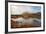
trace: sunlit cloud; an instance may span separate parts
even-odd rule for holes
[[[29,6],[21,5],[23,6],[19,5],[13,5],[15,6],[11,6],[11,9],[12,13],[10,14],[21,14],[25,12],[32,13],[36,13],[41,11],[41,7],[39,6]]]

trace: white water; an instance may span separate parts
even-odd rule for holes
[[[19,19],[15,19],[16,22],[17,20],[19,25],[25,25],[23,24],[27,23],[31,25],[38,26],[42,25],[39,23],[41,23],[41,19],[33,18],[26,19],[22,18],[17,18]]]

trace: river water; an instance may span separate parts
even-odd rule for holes
[[[41,19],[35,18],[23,19],[25,18],[18,18],[14,20],[17,21],[18,24],[21,25],[25,25],[23,24],[27,23],[33,26],[40,26],[41,24]]]

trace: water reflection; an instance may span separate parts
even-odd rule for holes
[[[38,19],[38,18],[28,18],[28,19],[24,19],[24,18],[17,18],[17,19],[13,19],[14,21],[16,21],[16,24],[20,25],[20,26],[25,25],[26,27],[28,25],[32,26],[33,27],[37,26],[38,27],[41,26],[41,19]],[[26,25],[25,24],[26,24]]]

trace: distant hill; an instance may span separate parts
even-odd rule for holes
[[[41,13],[39,12],[35,13],[32,13],[28,15],[29,17],[36,18],[40,19],[41,17]],[[22,13],[21,15],[11,15],[12,18],[15,18],[15,16],[18,17],[23,17]]]

